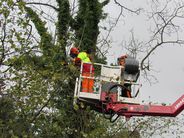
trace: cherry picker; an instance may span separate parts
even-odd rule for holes
[[[126,61],[125,67],[123,70],[121,66],[112,66],[96,63],[93,64],[95,71],[93,74],[91,70],[91,75],[87,77],[82,75],[83,69],[83,64],[89,64],[87,63],[81,63],[80,76],[76,80],[74,96],[74,104],[80,104],[81,102],[86,106],[90,106],[92,110],[94,110],[101,113],[112,122],[116,121],[119,116],[124,116],[128,118],[135,116],[157,116],[174,117],[178,115],[179,113],[183,111],[184,107],[184,95],[181,96],[176,102],[171,105],[167,106],[163,105],[145,104],[141,104],[139,100],[139,91],[141,84],[136,83],[140,73],[139,64],[137,60],[133,58],[127,58]],[[90,79],[94,81],[93,92],[83,92],[82,87],[83,79]],[[131,90],[131,86],[138,86],[137,91],[133,94]]]

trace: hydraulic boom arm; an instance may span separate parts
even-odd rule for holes
[[[159,105],[150,105],[152,104],[144,105],[129,104],[119,103],[109,103],[106,108],[107,110],[115,112],[117,115],[124,116],[128,118],[134,116],[163,116],[174,117],[178,115],[183,109],[184,111],[184,95],[180,97],[176,102],[169,106]]]

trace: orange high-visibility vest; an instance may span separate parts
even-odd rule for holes
[[[84,64],[83,63],[83,67],[82,76],[87,77],[93,77],[94,75],[94,69],[92,64],[87,64],[90,63],[91,63],[91,61],[86,52],[80,52],[77,57],[78,59],[79,57]],[[83,78],[82,85],[82,92],[93,92],[94,80],[89,78]]]

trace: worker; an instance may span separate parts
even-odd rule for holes
[[[91,55],[91,50],[87,50],[86,52],[79,52],[79,51],[76,47],[72,47],[70,51],[70,55],[73,59],[73,61],[77,67],[78,66],[82,63],[81,62],[83,63],[82,75],[84,78],[83,77],[82,84],[82,92],[91,92],[89,93],[93,92],[94,80],[95,79],[87,78],[84,77],[88,77],[94,77],[94,68],[92,64],[91,65],[90,53]]]
[[[118,65],[120,65],[124,70],[125,66],[125,60],[127,57],[127,55],[124,55],[118,58]]]
[[[120,65],[122,69],[121,73],[122,71],[122,76],[121,74],[122,78],[122,82],[126,89],[127,90],[123,89],[122,90],[122,94],[120,94],[124,97],[131,97],[131,84],[128,84],[124,83],[124,72],[125,68],[126,58],[129,56],[126,55],[124,55],[118,58],[118,65]]]
[[[72,58],[71,61],[76,65],[80,65],[80,59],[77,58],[77,57],[79,53],[79,49],[76,47],[72,47],[70,50],[70,57]]]

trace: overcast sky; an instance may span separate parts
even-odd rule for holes
[[[150,58],[154,71],[150,72],[158,79],[158,83],[151,85],[147,82],[141,77],[141,81],[143,85],[141,92],[141,99],[144,100],[156,102],[161,103],[172,103],[176,101],[180,96],[184,94],[184,46],[173,46],[169,45],[167,46],[158,48]],[[148,39],[149,34],[148,30],[152,22],[148,21],[146,16],[146,12],[144,12],[138,16],[125,12],[124,13],[124,17],[121,17],[116,27],[110,37],[113,42],[112,47],[109,51],[108,58],[108,63],[115,63],[117,58],[118,57],[126,53],[125,49],[121,46],[122,41],[128,41],[131,35],[130,30],[133,29],[135,34],[135,37],[139,39],[146,42]],[[108,5],[106,6],[105,11],[109,12],[110,19],[118,17],[120,9],[113,1]],[[137,0],[132,0],[129,2],[123,3],[130,8],[146,7],[148,9],[150,5],[147,2],[147,0],[143,0],[135,1]],[[184,40],[184,33],[183,38]]]

